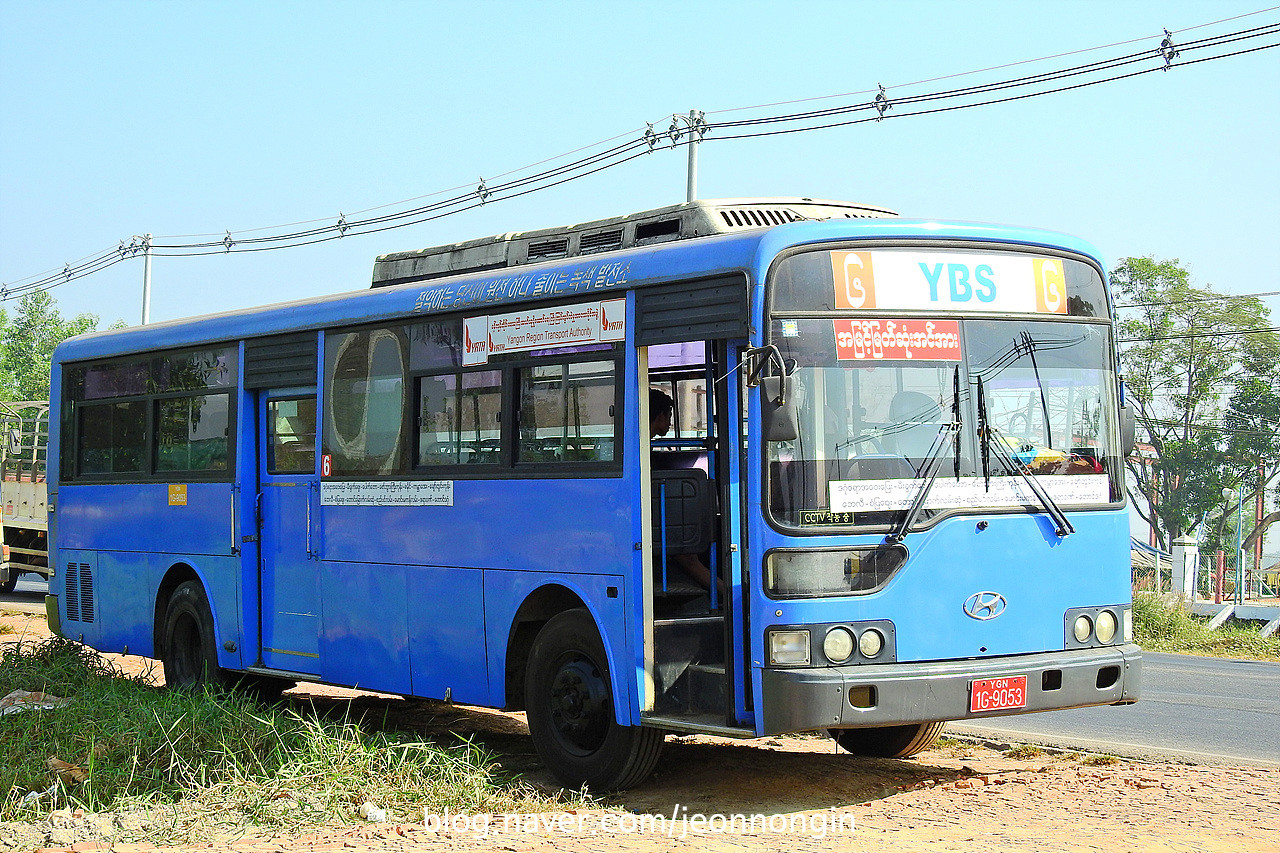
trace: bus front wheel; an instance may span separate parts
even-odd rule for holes
[[[908,725],[850,729],[833,729],[828,732],[842,749],[856,755],[890,758],[906,758],[925,750],[938,741],[946,722],[932,722]]]
[[[616,720],[611,680],[604,646],[591,615],[583,608],[558,613],[542,627],[531,646],[525,689],[528,725],[538,754],[554,776],[568,788],[586,787],[597,792],[619,790],[635,785],[649,775],[657,761],[665,733],[658,729],[621,725]]]
[[[167,686],[182,688],[197,688],[205,685],[223,686],[223,673],[218,664],[212,612],[204,588],[199,581],[192,580],[180,584],[171,595],[166,610],[163,634],[164,644],[162,658],[164,675]]]

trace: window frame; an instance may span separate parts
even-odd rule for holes
[[[234,482],[236,475],[238,447],[238,417],[240,402],[240,341],[225,341],[156,352],[136,352],[108,358],[69,362],[62,366],[61,398],[63,430],[59,464],[59,481],[70,484],[91,483],[96,484],[190,482]],[[161,401],[221,395],[227,397],[226,453],[227,467],[220,469],[159,470],[158,415]],[[82,466],[83,440],[85,436],[83,421],[85,411],[96,407],[135,402],[144,404],[143,466],[139,471],[119,472],[84,472]],[[171,361],[199,352],[226,350],[231,374],[226,384],[178,391],[157,391],[155,371],[160,359]],[[143,360],[148,364],[146,390],[142,393],[86,399],[75,393],[74,377],[96,367],[108,367]]]
[[[497,355],[480,365],[462,365],[460,353],[457,364],[414,369],[411,351],[406,356],[405,391],[401,425],[402,436],[406,436],[402,463],[396,471],[334,474],[323,479],[336,482],[378,479],[575,479],[605,477],[620,478],[623,473],[623,462],[629,442],[625,438],[626,341],[592,345],[579,345]],[[605,360],[613,363],[613,430],[614,452],[612,461],[518,461],[519,431],[518,418],[521,372],[535,366],[572,364]],[[423,378],[453,375],[459,380],[468,373],[500,371],[501,375],[501,403],[499,459],[494,462],[472,463],[421,464],[421,387]],[[460,332],[465,313],[454,313],[443,315],[411,316],[390,321],[332,327],[321,330],[326,354],[319,378],[321,388],[317,453],[330,456],[328,420],[331,416],[333,400],[328,352],[331,336],[380,330],[396,330],[412,344],[415,325],[455,325]],[[574,303],[559,301],[555,303],[528,303],[528,310]]]

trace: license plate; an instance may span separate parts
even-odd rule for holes
[[[1026,707],[1026,694],[1027,676],[1014,676],[1010,677],[974,680],[971,684],[970,712],[979,712]]]

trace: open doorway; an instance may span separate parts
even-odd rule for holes
[[[704,726],[723,726],[731,722],[730,617],[734,574],[731,570],[727,505],[737,501],[729,487],[730,454],[736,446],[724,399],[724,384],[714,380],[725,375],[726,345],[721,341],[692,341],[651,346],[647,350],[647,379],[640,392],[647,395],[650,450],[648,457],[651,517],[649,609],[652,620],[652,655],[653,699],[650,716]]]

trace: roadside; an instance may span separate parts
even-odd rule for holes
[[[458,809],[441,828],[439,815],[385,824],[365,823],[351,810],[352,825],[315,828],[298,837],[276,838],[219,824],[217,814],[191,823],[187,842],[168,848],[132,842],[160,825],[177,821],[180,807],[96,815],[59,811],[37,822],[0,824],[0,849],[208,850],[211,841],[220,849],[301,853],[359,848],[377,851],[604,850],[622,846],[638,852],[695,848],[710,851],[815,851],[880,849],[954,851],[991,850],[1132,849],[1158,851],[1274,850],[1280,827],[1280,783],[1275,773],[1256,767],[1211,767],[1165,762],[1147,763],[1068,753],[1051,754],[1031,748],[998,749],[950,740],[910,761],[856,759],[836,752],[828,738],[811,735],[742,742],[710,737],[671,737],[654,777],[635,790],[597,802],[486,822]],[[314,688],[292,692],[294,707],[355,704],[426,738],[454,734],[469,737],[500,755],[501,767],[536,786],[551,788],[533,753],[521,715]],[[0,615],[0,643],[40,634],[40,620],[20,615]],[[144,672],[148,660],[131,656],[123,663]]]

